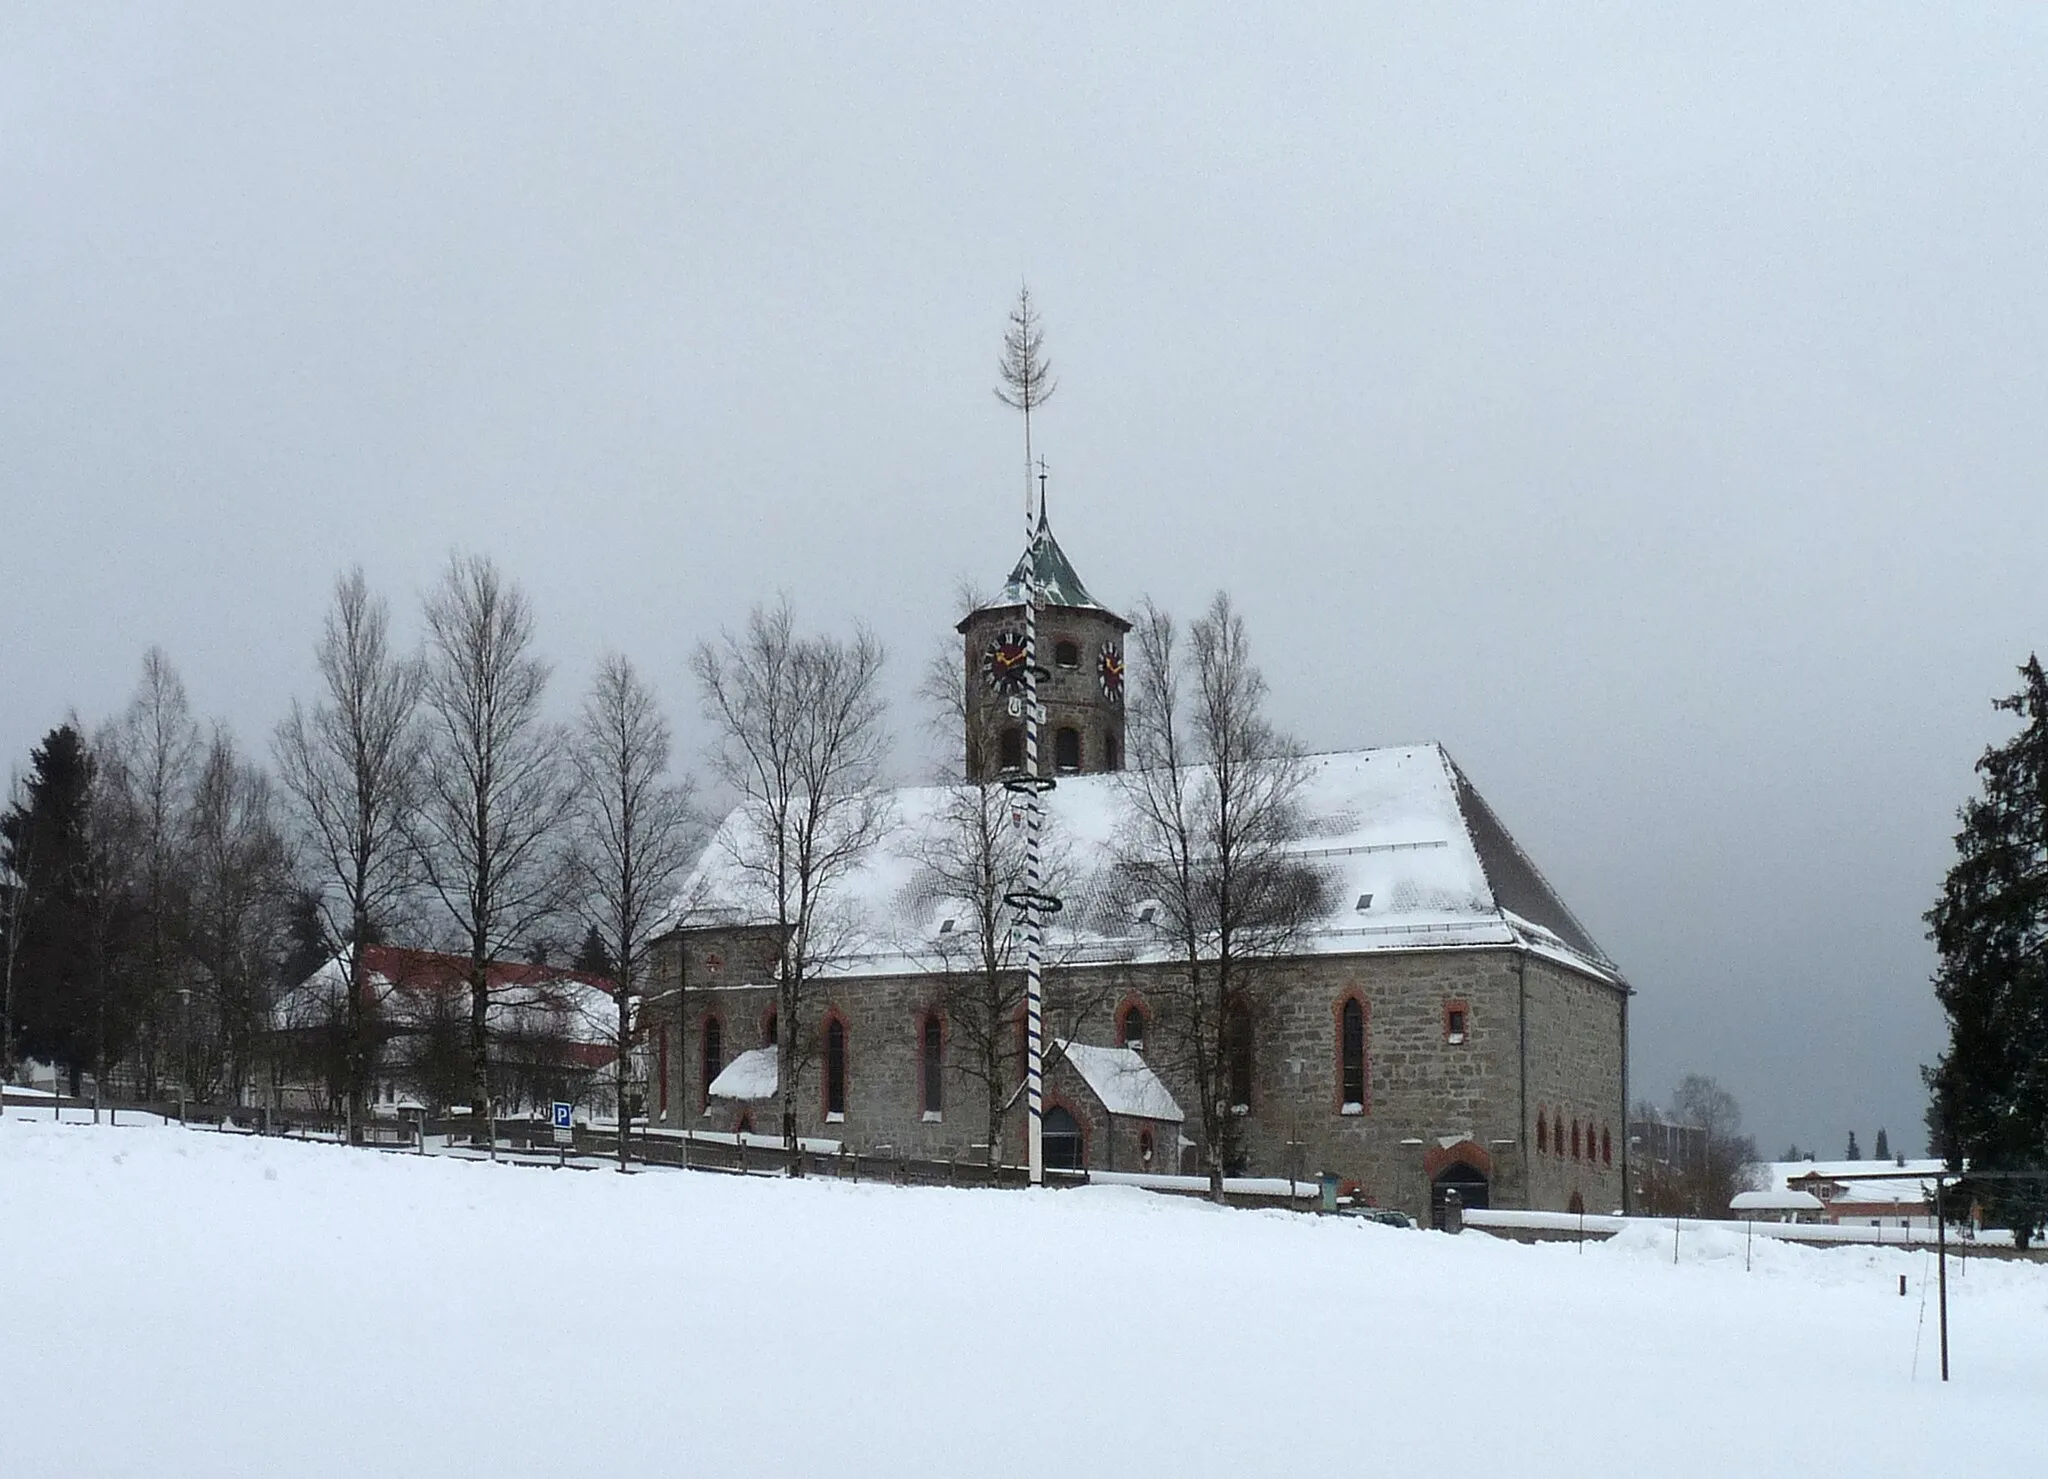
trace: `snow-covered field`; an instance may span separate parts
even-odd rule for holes
[[[1644,1228],[1602,1245],[1529,1247],[1274,1212],[1226,1211],[1119,1187],[1040,1194],[920,1190],[663,1173],[549,1171],[150,1127],[57,1125],[11,1112],[0,1131],[0,1473],[17,1476],[848,1476],[1380,1474],[1627,1475],[1925,1474],[1958,1457],[2036,1453],[2048,1398],[2048,1267],[1975,1261],[1951,1286],[1955,1383],[1939,1386],[1929,1255],[1760,1243],[1745,1274],[1739,1233],[1691,1236],[1674,1268],[1668,1237]]]

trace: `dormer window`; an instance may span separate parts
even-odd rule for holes
[[[954,932],[957,921],[954,917],[946,917],[939,922],[938,934],[945,935]]]
[[[1367,912],[1372,905],[1373,893],[1367,892],[1359,894],[1355,908],[1359,912]]]
[[[1140,902],[1135,911],[1135,919],[1139,924],[1151,925],[1157,922],[1160,916],[1161,908],[1159,901],[1150,899]]]

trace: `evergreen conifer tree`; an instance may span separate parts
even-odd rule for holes
[[[78,730],[68,724],[50,732],[31,756],[31,771],[20,799],[0,819],[0,863],[18,884],[12,892],[23,915],[13,974],[12,1026],[20,1053],[66,1067],[75,1093],[85,1070],[101,1070],[124,1053],[132,1038],[133,1012],[114,986],[120,912],[107,889],[94,844],[93,811],[96,763]]]
[[[1862,1157],[1855,1133],[1852,1129],[1848,1137],[1848,1142],[1844,1158],[1851,1161],[1860,1161]]]
[[[1949,1048],[1926,1077],[1934,1100],[1929,1123],[1940,1126],[1940,1148],[1952,1167],[1982,1171],[2033,1172],[2048,1170],[2048,680],[2036,655],[2021,667],[2022,688],[1994,706],[2019,718],[2022,728],[2010,740],[1987,750],[1977,764],[1983,793],[1963,806],[1956,854],[1939,900],[1926,916],[1939,956],[1934,988],[1949,1021]],[[2048,1187],[2039,1181],[1999,1180],[1963,1186],[1950,1205],[1982,1204],[1990,1221],[2012,1226],[2018,1246],[2025,1247],[2048,1209]]]
[[[1892,1159],[1886,1129],[1881,1127],[1877,1134],[1873,1151],[1874,1158],[1881,1161]]]

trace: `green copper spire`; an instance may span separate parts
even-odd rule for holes
[[[1105,610],[1089,593],[1051,531],[1042,505],[1035,534],[994,603],[999,606],[1024,604],[1026,599],[1025,584],[1027,574],[1035,574],[1042,605]]]

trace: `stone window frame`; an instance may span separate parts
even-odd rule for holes
[[[1021,771],[1026,761],[1025,737],[1022,727],[1017,725],[1005,725],[1000,732],[998,740],[998,769],[1005,771]]]
[[[1117,772],[1123,770],[1123,757],[1120,737],[1112,726],[1103,730],[1102,741],[1103,769],[1107,772]]]
[[[849,1021],[837,1006],[828,1006],[819,1023],[820,1088],[820,1113],[825,1123],[841,1123],[845,1121],[851,1094],[851,1033]],[[836,1028],[839,1033],[838,1095],[840,1106],[837,1110],[832,1108],[833,1090],[833,1069],[832,1032]]]
[[[1469,1004],[1465,999],[1451,998],[1444,1001],[1442,1016],[1443,1040],[1450,1045],[1462,1045],[1470,1042],[1472,1035],[1472,1023]],[[1455,1013],[1462,1025],[1454,1032],[1452,1019]]]
[[[1056,727],[1053,734],[1054,770],[1061,774],[1079,774],[1085,766],[1085,747],[1081,730],[1077,725],[1068,724]],[[1068,760],[1063,752],[1064,747],[1070,736],[1072,743],[1072,760]]]
[[[914,1020],[916,1052],[918,1067],[914,1108],[923,1123],[943,1123],[945,1102],[944,1081],[946,1060],[951,1028],[942,1010],[936,1006],[925,1006],[916,1013]],[[939,1028],[938,1059],[937,1109],[932,1106],[931,1066],[926,1049],[927,1028],[934,1022]]]
[[[1064,636],[1055,637],[1053,644],[1054,664],[1056,668],[1068,670],[1078,670],[1081,664],[1081,644],[1071,636]]]
[[[1340,1116],[1355,1117],[1369,1115],[1371,1111],[1371,1012],[1370,1003],[1361,987],[1354,983],[1346,986],[1332,1004],[1333,1081],[1332,1086],[1332,1110]],[[1344,1097],[1344,1034],[1343,1019],[1345,1004],[1356,1001],[1361,1013],[1362,1042],[1362,1098],[1355,1109],[1346,1109],[1349,1102]]]

